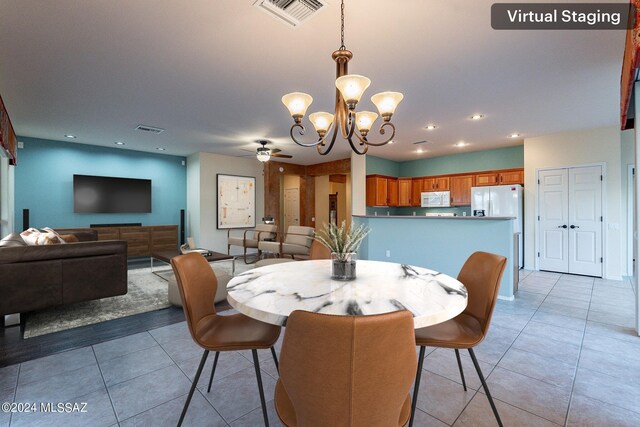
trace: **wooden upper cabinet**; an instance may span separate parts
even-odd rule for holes
[[[422,182],[422,178],[412,178],[411,187],[411,206],[417,207],[421,207],[421,202]]]
[[[412,178],[398,178],[398,206],[412,206]]]
[[[475,174],[475,186],[488,186],[499,185],[499,181],[498,172],[489,172],[485,173]]]
[[[422,181],[422,192],[427,192],[436,191],[435,187],[436,185],[436,179],[432,178],[423,178]]]
[[[474,175],[466,175],[464,176],[454,176],[450,178],[452,206],[471,206],[471,189],[474,185]]]
[[[366,179],[366,206],[387,206],[387,178],[380,176],[368,176]]]
[[[518,170],[505,171],[499,173],[499,184],[504,185],[519,184],[524,185],[524,172],[523,168]]]
[[[398,185],[399,187],[398,179],[392,178],[387,178],[387,201],[386,206],[399,206],[399,190]]]
[[[450,177],[446,176],[444,177],[438,177],[433,179],[435,183],[435,186],[434,191],[445,191],[450,190]]]

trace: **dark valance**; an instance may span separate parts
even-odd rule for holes
[[[10,160],[10,164],[16,165],[17,161],[17,139],[7,111],[1,97],[0,98],[0,146],[8,155]]]

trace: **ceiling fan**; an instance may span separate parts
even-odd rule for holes
[[[280,154],[281,150],[277,148],[267,148],[266,145],[272,143],[267,140],[256,140],[257,143],[261,144],[261,147],[257,148],[255,154],[258,160],[262,162],[268,161],[271,157],[288,158],[292,158],[292,155],[284,154]],[[244,151],[249,151],[248,149]]]

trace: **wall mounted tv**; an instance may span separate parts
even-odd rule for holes
[[[151,180],[113,177],[78,175],[73,175],[74,199],[74,213],[151,213]]]

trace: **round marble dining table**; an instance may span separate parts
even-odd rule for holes
[[[337,315],[369,315],[386,313],[405,309],[413,313],[415,329],[443,322],[461,313],[467,305],[467,291],[463,284],[454,278],[425,268],[395,263],[363,260],[357,260],[356,279],[352,281],[331,280],[331,260],[313,260],[275,264],[250,270],[233,278],[227,285],[229,303],[240,312],[255,319],[271,324],[284,326],[291,312],[300,310]]]

